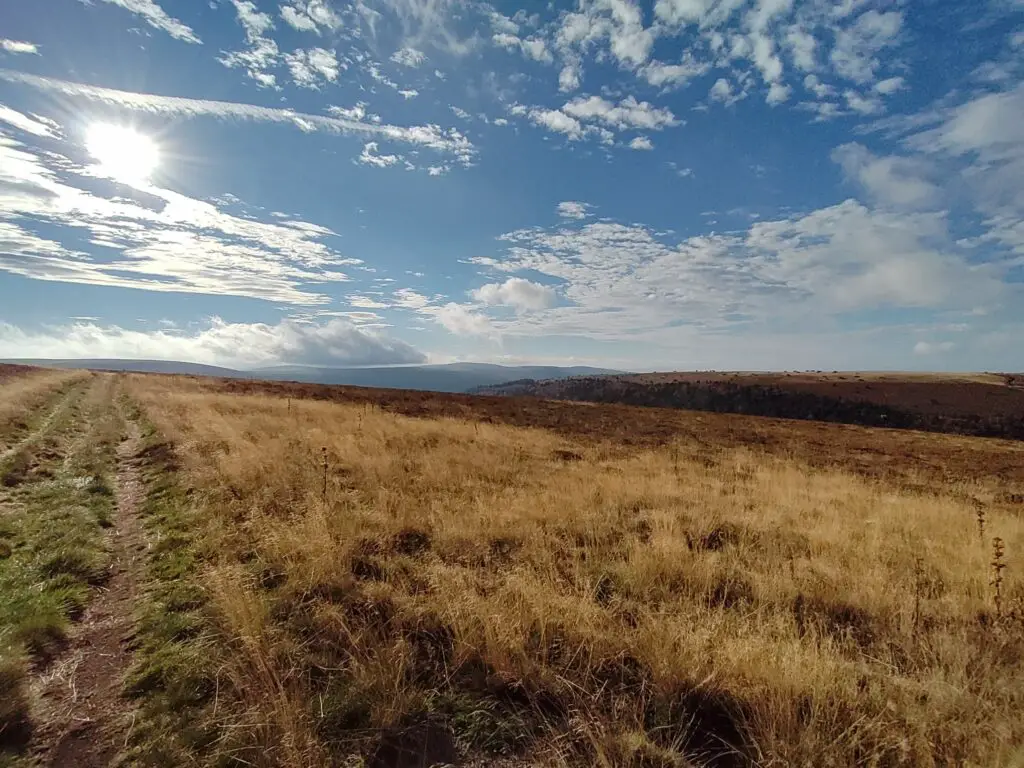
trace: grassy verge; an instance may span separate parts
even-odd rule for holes
[[[16,751],[26,745],[32,729],[25,687],[30,669],[44,666],[62,651],[70,624],[85,608],[91,589],[105,582],[109,560],[102,532],[111,517],[114,450],[120,435],[120,424],[106,401],[106,383],[94,378],[86,392],[87,382],[77,382],[43,433],[20,449],[4,466],[0,523],[0,695],[0,751]]]
[[[89,374],[79,371],[40,371],[0,381],[0,456],[38,428],[49,415],[53,407],[58,404],[63,396],[83,386]]]
[[[203,558],[199,543],[201,527],[192,490],[181,485],[174,448],[147,422],[135,404],[126,400],[124,406],[129,418],[136,421],[142,429],[142,447],[138,457],[146,494],[139,510],[149,544],[146,582],[138,611],[133,663],[126,680],[126,694],[137,702],[139,716],[122,756],[123,763],[170,767],[193,763],[208,751],[218,734],[213,725],[217,713],[216,672],[206,612],[206,595],[198,580]]]

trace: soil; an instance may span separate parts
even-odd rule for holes
[[[122,696],[122,680],[131,659],[129,646],[133,630],[132,616],[145,565],[145,540],[138,513],[143,492],[136,457],[142,443],[138,425],[130,421],[128,435],[118,448],[117,485],[117,502],[109,535],[112,558],[109,579],[93,598],[82,619],[73,628],[67,649],[35,683],[40,711],[36,718],[41,724],[34,738],[33,752],[40,765],[98,768],[110,765],[126,743],[133,720],[130,707]]]

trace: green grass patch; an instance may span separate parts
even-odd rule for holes
[[[110,488],[116,442],[100,436],[119,435],[120,426],[108,403],[101,400],[95,388],[85,398],[85,381],[73,389],[46,429],[5,463],[0,497],[5,501],[0,530],[0,753],[22,750],[31,727],[25,690],[27,670],[47,664],[64,649],[70,623],[83,613],[93,587],[105,581],[110,563],[100,519],[110,517],[114,502],[113,494],[91,493],[78,471],[84,463],[96,468],[96,475]]]
[[[205,609],[207,600],[198,579],[203,560],[196,536],[200,528],[194,509],[177,476],[173,449],[141,419],[137,411],[134,416],[144,424],[144,447],[140,454],[146,494],[140,511],[147,536],[153,543],[148,552],[147,577],[138,614],[133,663],[126,679],[126,692],[138,701],[140,712],[123,759],[128,762],[164,767],[213,761],[211,748],[218,734],[211,716],[217,687],[211,643],[210,621]]]

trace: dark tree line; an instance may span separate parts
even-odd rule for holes
[[[898,428],[1024,440],[1024,417],[918,413],[907,409],[762,385],[720,381],[700,382],[639,383],[607,377],[579,377],[556,381],[521,380],[494,387],[482,388],[479,393],[535,396],[603,403],[613,403],[652,407],[667,407],[692,410],[843,423],[869,426]]]

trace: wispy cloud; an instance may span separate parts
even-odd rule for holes
[[[154,0],[101,0],[105,2],[118,6],[140,17],[149,25],[165,32],[174,38],[189,43],[198,44],[202,42],[189,26],[167,14]]]
[[[334,252],[323,240],[334,235],[329,229],[298,220],[270,223],[232,215],[216,205],[152,186],[131,200],[114,188],[109,198],[90,190],[85,170],[55,152],[35,150],[0,134],[0,271],[40,280],[138,288],[155,291],[244,296],[293,304],[324,304],[330,300],[315,286],[349,279],[342,269],[360,262]],[[58,226],[57,240],[45,233]]]
[[[23,84],[39,90],[97,102],[131,111],[193,118],[206,116],[222,119],[290,124],[305,131],[315,130],[338,134],[354,134],[416,145],[452,155],[465,165],[471,163],[476,153],[475,146],[455,128],[444,129],[436,125],[398,126],[354,119],[297,112],[289,109],[276,108],[233,102],[206,100],[138,93],[106,88],[0,69],[0,80]]]

